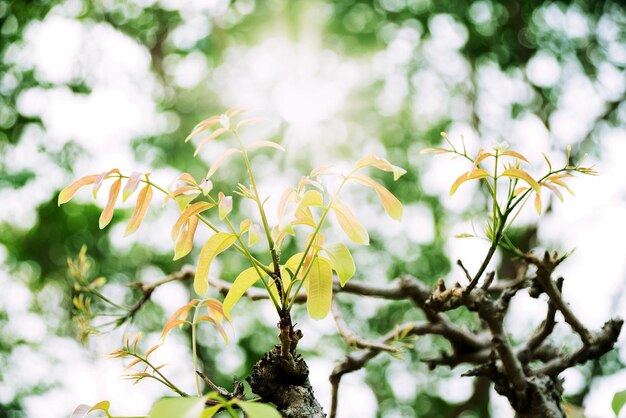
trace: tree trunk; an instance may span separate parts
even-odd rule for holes
[[[251,375],[246,379],[249,383],[253,392],[258,395],[266,402],[270,402],[276,405],[284,418],[325,418],[326,416],[321,406],[315,397],[309,379],[309,370],[307,364],[296,352],[297,343],[302,337],[301,330],[294,330],[289,312],[285,310],[278,325],[280,331],[279,336],[280,345],[275,346],[273,350],[267,353],[253,366]]]

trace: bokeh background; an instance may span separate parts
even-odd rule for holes
[[[146,344],[157,341],[164,318],[191,297],[187,286],[177,282],[159,289],[132,327],[90,339],[85,346],[77,342],[66,263],[86,243],[95,275],[108,277],[105,294],[130,305],[137,297],[128,282],[156,280],[193,262],[198,251],[175,263],[168,229],[177,215],[176,207],[161,208],[157,198],[143,226],[131,237],[122,239],[124,225],[132,210],[130,201],[117,211],[111,226],[100,232],[97,222],[106,192],[94,202],[87,190],[59,209],[55,201],[59,190],[77,177],[118,167],[124,172],[151,171],[153,180],[168,186],[182,170],[202,178],[209,164],[227,145],[218,141],[194,159],[193,146],[182,141],[197,121],[232,106],[244,106],[270,121],[246,132],[247,137],[277,140],[287,149],[284,155],[260,152],[253,160],[263,193],[272,195],[269,205],[274,208],[280,192],[317,164],[352,161],[372,151],[409,170],[398,183],[377,175],[406,205],[402,223],[386,219],[374,196],[357,189],[350,195],[358,216],[371,231],[372,245],[354,249],[358,280],[385,282],[404,272],[426,281],[462,281],[462,273],[452,267],[458,257],[473,271],[487,248],[481,240],[456,239],[453,235],[483,228],[485,201],[474,184],[465,184],[451,200],[447,187],[464,170],[463,162],[420,155],[421,148],[440,144],[443,129],[457,142],[462,133],[471,151],[505,142],[534,162],[531,173],[543,169],[542,151],[563,164],[566,146],[571,143],[575,161],[586,154],[602,175],[571,181],[576,197],[567,196],[565,203],[552,200],[541,218],[529,210],[521,214],[514,236],[523,248],[577,250],[559,271],[565,278],[565,295],[587,325],[597,329],[611,314],[625,316],[626,157],[626,12],[622,3],[609,1],[421,0],[328,1],[246,0],[2,0],[0,12],[0,417],[66,418],[77,404],[110,399],[115,415],[145,414],[152,402],[166,392],[149,381],[135,386],[120,378],[122,362],[104,359],[104,353],[120,346],[123,332],[144,329]],[[460,377],[463,369],[429,371],[418,360],[434,355],[443,347],[436,339],[420,338],[401,360],[379,355],[366,369],[343,379],[341,417],[512,417],[508,404],[483,382]],[[203,370],[225,387],[235,374],[243,378],[253,363],[275,343],[274,317],[268,303],[242,301],[236,310],[231,344],[225,347],[213,329],[201,331]],[[626,388],[626,339],[620,338],[619,348],[602,359],[564,373],[566,400],[586,408],[587,417],[609,417],[612,394]],[[317,395],[327,408],[331,397],[328,376],[335,362],[349,351],[338,338],[331,318],[313,323],[299,310],[295,315],[305,334],[302,344]],[[340,297],[349,326],[364,336],[380,336],[400,321],[419,319],[419,313],[407,306]],[[176,331],[159,352],[173,381],[192,392],[194,386],[188,334]],[[533,299],[520,297],[513,306],[507,329],[519,340],[541,321],[545,307]],[[233,191],[244,166],[234,161],[216,175],[216,187]],[[234,254],[224,254],[214,274],[228,280],[243,262]],[[506,254],[499,254],[493,264],[505,276],[509,268]],[[564,326],[558,333],[563,343],[577,343]],[[472,323],[468,316],[459,312],[457,321]],[[196,237],[198,245],[208,236],[204,231]]]

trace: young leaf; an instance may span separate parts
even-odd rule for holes
[[[296,211],[299,211],[305,208],[312,206],[316,206],[318,207],[323,206],[323,197],[321,193],[315,190],[309,190],[305,192],[305,193],[300,202]]]
[[[379,157],[372,153],[370,153],[361,159],[356,163],[355,168],[359,169],[368,166],[372,166],[386,172],[392,172],[393,174],[394,180],[396,180],[406,173],[406,170],[399,167],[393,165],[388,161],[384,159]]]
[[[252,285],[257,282],[260,278],[255,268],[254,267],[250,267],[239,274],[233,283],[226,296],[223,305],[224,314],[229,320],[231,310],[238,301]]]
[[[379,183],[367,176],[363,175],[354,175],[350,178],[356,181],[367,186],[372,187],[377,194],[382,203],[385,210],[390,217],[397,220],[401,220],[403,211],[402,203],[387,189]]]
[[[235,148],[230,148],[218,157],[212,164],[207,174],[206,179],[209,179],[217,170],[222,163],[228,158],[234,154],[241,152],[239,149]]]
[[[210,407],[205,409],[204,410],[201,415],[200,418],[212,418],[222,407],[222,405],[214,405]]]
[[[447,153],[452,151],[442,148],[434,148],[430,147],[432,148],[426,148],[421,150],[420,153],[422,154],[433,153],[437,155]]]
[[[265,118],[258,117],[254,117],[252,118],[244,119],[239,122],[238,123],[235,128],[235,130],[239,130],[242,127],[249,124],[258,122],[263,121],[267,121],[267,119]]]
[[[535,193],[535,202],[534,204],[538,214],[542,213],[541,212],[542,207],[541,196],[540,192],[536,192],[538,193]]]
[[[114,173],[120,174],[119,169],[115,168],[108,171],[104,172],[101,173],[98,177],[94,183],[93,188],[93,198],[96,199],[98,191],[102,184],[105,179],[110,175]]]
[[[553,192],[559,199],[562,203],[564,200],[564,198],[562,194],[558,188],[549,183],[545,182],[541,182],[540,185],[547,188]]]
[[[260,225],[256,224],[251,224],[248,234],[248,246],[252,246],[256,243],[262,238]]]
[[[219,201],[218,202],[219,213],[219,217],[222,221],[232,210],[233,204],[232,196],[225,196],[221,191],[218,196]]]
[[[109,196],[108,201],[99,219],[99,228],[102,229],[107,226],[110,222],[112,218],[115,203],[119,194],[120,189],[121,185],[121,179],[117,179],[112,185],[109,192]]]
[[[202,397],[180,397],[176,398],[164,398],[157,401],[151,409],[147,418],[201,418],[203,412],[205,408],[205,399]]]
[[[326,258],[316,257],[312,263],[311,269],[305,280],[307,295],[307,310],[312,319],[320,320],[325,318],[331,308],[332,296],[332,268],[330,263]]]
[[[332,204],[332,208],[339,224],[350,240],[357,244],[369,245],[369,236],[366,230],[359,222],[347,206],[336,199]]]
[[[506,156],[510,156],[518,159],[528,163],[529,161],[521,154],[517,152],[511,150],[507,150],[503,152],[499,155]]]
[[[109,414],[110,402],[106,400],[99,402],[90,408],[89,412],[94,412],[92,411],[100,410],[104,411],[108,416]]]
[[[532,187],[536,193],[540,193],[540,187],[537,181],[532,178],[528,173],[520,169],[514,168],[508,168],[500,175],[502,176],[522,179]]]
[[[90,184],[93,184],[97,179],[100,176],[98,174],[85,176],[77,180],[73,183],[61,191],[58,197],[58,206],[68,202],[80,188]]]
[[[124,203],[133,192],[137,189],[140,182],[140,178],[142,174],[139,172],[133,172],[129,178],[123,190],[123,195],[122,200]]]
[[[237,401],[237,405],[244,411],[245,415],[249,418],[281,418],[281,415],[272,405],[258,402],[245,401]]]
[[[200,218],[194,216],[189,218],[186,224],[186,228],[179,236],[175,246],[175,254],[173,260],[177,260],[187,255],[192,250],[193,246],[193,241],[198,224]]]
[[[622,390],[624,391],[617,392],[613,397],[611,405],[614,412],[617,417],[626,403],[626,390]]]
[[[70,417],[71,418],[83,418],[88,414],[91,407],[89,405],[83,404],[79,404],[75,409]]]
[[[222,134],[228,131],[227,129],[223,128],[219,128],[214,131],[206,138],[199,144],[194,153],[194,158],[204,146],[214,139],[218,137]]]
[[[197,202],[187,207],[181,214],[177,221],[172,228],[171,235],[172,240],[176,240],[181,228],[188,219],[209,209],[215,205],[207,202]]]
[[[489,177],[489,173],[482,169],[477,168],[463,174],[455,181],[451,187],[450,192],[451,197],[457,190],[460,185],[467,181],[475,179],[479,179]]]
[[[284,152],[285,150],[282,146],[274,142],[270,141],[255,141],[248,145],[247,149],[250,150],[258,148],[273,148]]]
[[[220,117],[218,116],[213,116],[197,124],[189,135],[186,137],[185,142],[187,142],[193,137],[199,133],[203,131],[220,122]]]
[[[199,260],[194,279],[194,289],[196,293],[202,296],[205,296],[208,290],[208,280],[211,263],[216,256],[230,247],[236,241],[236,236],[232,234],[223,232],[218,232],[210,237],[202,248],[199,258]]]
[[[136,206],[132,216],[126,227],[124,236],[128,236],[137,230],[141,223],[149,207],[153,194],[152,188],[150,185],[146,185],[139,193],[136,203]]]
[[[355,274],[355,265],[351,254],[348,248],[343,243],[336,243],[338,244],[327,245],[324,249],[329,258],[333,270],[335,270],[340,280],[341,287]]]

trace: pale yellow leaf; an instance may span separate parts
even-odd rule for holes
[[[214,131],[206,138],[199,144],[194,153],[195,157],[203,147],[211,141],[215,139],[224,133],[228,131],[227,129],[223,128],[219,128]]]
[[[59,206],[69,201],[80,188],[93,183],[97,180],[99,176],[98,174],[91,175],[85,176],[77,180],[61,191],[58,197],[58,202],[57,202]]]
[[[185,256],[191,252],[193,245],[193,241],[198,224],[199,218],[195,216],[189,217],[186,223],[186,227],[181,234],[180,233],[175,246],[175,254],[173,260],[177,260]]]
[[[125,202],[139,186],[140,180],[142,173],[138,172],[133,172],[129,178],[123,190],[123,194],[122,201]]]
[[[172,228],[171,233],[171,239],[174,240],[177,238],[181,228],[183,225],[190,217],[195,216],[215,206],[211,203],[205,202],[197,202],[188,206],[181,214],[177,221]]]
[[[460,176],[456,180],[451,187],[450,192],[451,197],[457,190],[460,185],[467,181],[475,179],[479,179],[489,177],[489,173],[482,169],[478,168],[474,170],[464,173]]]
[[[369,236],[365,228],[360,223],[346,205],[337,200],[332,203],[332,208],[339,224],[350,240],[357,244],[369,245]]]
[[[394,180],[396,180],[406,173],[406,170],[399,167],[393,165],[388,161],[371,153],[361,159],[356,163],[355,168],[359,169],[368,166],[372,166],[386,172],[392,172],[393,174]]]
[[[540,193],[540,187],[537,181],[532,178],[528,173],[522,170],[515,168],[508,168],[500,175],[502,176],[515,178],[522,179],[532,187],[536,193]]]
[[[379,183],[367,176],[363,175],[354,175],[350,178],[362,184],[373,188],[377,194],[387,214],[394,219],[401,220],[403,211],[402,203],[387,189]]]
[[[279,150],[284,152],[285,150],[282,146],[274,142],[270,141],[255,141],[248,145],[247,149],[250,150],[258,148],[271,148]]]
[[[228,158],[234,154],[241,152],[239,149],[235,148],[230,148],[218,157],[212,164],[207,174],[206,178],[209,179],[217,170],[222,163]]]
[[[511,150],[507,150],[503,152],[499,155],[506,156],[510,156],[526,162],[528,163],[529,161],[521,154],[517,152]]]

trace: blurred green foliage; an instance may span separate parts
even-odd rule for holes
[[[260,35],[274,24],[286,23],[287,35],[297,41],[304,27],[315,24],[308,13],[313,2],[324,10],[323,46],[355,60],[388,48],[393,31],[400,27],[412,27],[428,38],[433,16],[445,13],[465,31],[467,40],[460,50],[472,70],[487,62],[495,62],[505,75],[524,71],[530,59],[539,51],[549,51],[561,65],[578,65],[590,79],[597,77],[599,68],[608,61],[624,75],[624,62],[616,62],[610,57],[605,40],[592,29],[584,36],[571,36],[546,22],[546,8],[582,15],[590,28],[595,28],[602,19],[610,19],[620,25],[619,34],[623,42],[626,13],[621,2],[585,0],[570,1],[458,0],[393,0],[314,2],[279,0],[258,1],[240,0],[225,3],[230,12],[222,19],[214,19],[204,35],[183,49],[172,41],[172,34],[191,17],[167,2],[118,0],[44,1],[0,0],[0,190],[19,190],[42,174],[33,169],[10,170],[5,157],[10,148],[20,147],[25,130],[34,125],[46,132],[47,126],[40,118],[20,113],[19,98],[30,89],[55,87],[54,83],[40,79],[34,69],[16,63],[13,58],[15,47],[22,44],[29,26],[46,19],[50,12],[61,5],[78,9],[73,19],[91,24],[105,23],[144,46],[150,57],[150,69],[162,89],[155,99],[157,110],[174,116],[178,122],[175,130],[132,140],[135,159],[155,167],[169,167],[201,177],[207,168],[201,160],[190,159],[190,149],[181,139],[206,115],[221,112],[219,80],[208,78],[194,88],[182,88],[175,83],[166,63],[200,53],[211,70],[221,64],[230,48],[236,45],[256,45]],[[112,246],[107,231],[97,230],[99,206],[76,203],[57,208],[55,189],[44,190],[48,197],[37,206],[31,227],[17,227],[7,218],[0,223],[0,244],[5,248],[4,269],[35,292],[53,283],[60,289],[68,321],[51,332],[71,337],[74,332],[69,321],[72,294],[66,276],[66,257],[75,255],[85,243],[95,264],[95,274],[108,277],[111,282],[129,284],[145,266],[152,265],[167,273],[179,269],[185,261],[171,262],[172,254],[137,245],[122,254]],[[351,99],[358,103],[344,117],[364,127],[374,127],[392,163],[411,169],[397,184],[382,176],[377,178],[406,204],[419,203],[432,209],[435,233],[432,241],[418,245],[411,260],[390,255],[387,272],[389,279],[407,272],[432,283],[452,270],[446,252],[448,213],[438,198],[424,193],[419,182],[423,169],[412,162],[410,153],[418,146],[438,145],[440,132],[454,122],[450,117],[433,120],[414,120],[410,98],[417,87],[412,86],[397,113],[381,115],[371,102],[382,87],[378,82]],[[367,379],[379,402],[378,416],[400,416],[441,417],[463,412],[472,416],[487,417],[486,394],[469,399],[473,402],[461,410],[421,383],[413,399],[397,401],[386,372],[395,360],[381,356],[367,368]],[[240,335],[237,344],[244,356],[242,365],[235,373],[242,376],[275,341],[273,325],[254,318],[254,334]],[[510,109],[512,120],[530,110],[548,125],[561,97],[559,87],[532,87],[538,98],[530,103],[515,103]],[[388,326],[415,315],[401,302],[383,307],[357,331],[368,336],[388,332]],[[63,171],[70,172],[84,147],[72,137],[60,149],[43,146],[37,152],[48,154]],[[574,402],[581,403],[595,376],[610,374],[624,367],[614,354],[584,368],[588,381],[580,394],[568,397]],[[22,399],[47,389],[35,386],[0,404],[0,418],[23,416]],[[226,387],[232,376],[221,372],[215,356],[207,354],[220,348],[210,340],[200,352],[205,369],[214,371],[213,379]],[[607,102],[605,112],[595,124],[620,125],[623,97]],[[479,85],[473,77],[464,86],[474,128],[479,129],[481,122],[473,97]],[[90,81],[79,77],[64,84],[73,94],[89,96],[94,88]],[[6,343],[0,335],[0,383],[11,351],[19,344],[37,345],[21,341]],[[164,315],[156,305],[149,304],[146,321],[139,326],[156,331]],[[420,350],[409,351],[407,362],[442,349],[437,341],[420,342]],[[445,378],[446,371],[429,372],[416,362],[409,367],[429,382]],[[384,253],[388,244],[374,235],[368,252]],[[426,65],[420,56],[408,64],[406,79]],[[225,274],[237,271],[240,258],[225,257]],[[523,230],[513,238],[530,246],[535,232]],[[358,301],[345,301],[346,319],[350,322]],[[598,141],[592,128],[586,140],[592,147]],[[34,304],[32,311],[45,316],[45,307]],[[0,330],[9,319],[0,309]],[[329,343],[348,351],[334,336]],[[224,178],[215,187],[233,187]],[[472,323],[463,312],[455,319]],[[14,274],[27,266],[31,274]],[[304,354],[314,356],[315,349]]]

